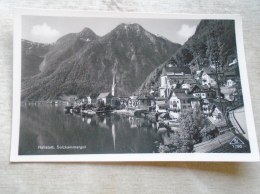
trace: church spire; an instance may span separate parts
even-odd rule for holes
[[[116,94],[116,73],[113,73],[113,78],[112,91],[111,92],[112,96],[115,96]]]

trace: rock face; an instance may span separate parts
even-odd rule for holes
[[[219,61],[224,73],[225,72],[233,71],[235,69],[230,69],[229,65],[237,58],[237,54],[235,32],[235,28],[234,21],[230,20],[202,20],[198,26],[194,35],[189,38],[182,47],[177,50],[172,57],[158,67],[149,75],[141,86],[137,91],[146,92],[154,88],[158,88],[160,80],[159,78],[163,73],[164,66],[170,63],[174,65],[181,66],[188,66],[194,74],[196,70],[206,67],[210,67],[214,66],[213,61]],[[238,66],[236,70],[238,79],[239,77]]]
[[[60,95],[67,94],[74,94],[79,96],[92,95],[96,95],[101,92],[107,92],[111,90],[113,74],[116,75],[117,95],[129,95],[135,91],[144,81],[147,76],[157,67],[176,52],[180,45],[173,43],[166,39],[157,36],[147,31],[141,26],[137,24],[119,24],[114,30],[102,37],[97,36],[91,29],[86,28],[79,33],[69,34],[64,36],[51,46],[38,67],[40,72],[36,75],[28,77],[23,76],[22,85],[22,100],[38,100],[57,99]],[[25,57],[23,64],[30,60]]]

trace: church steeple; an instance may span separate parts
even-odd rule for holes
[[[111,93],[113,97],[114,96],[116,95],[116,73],[113,73],[113,81]]]

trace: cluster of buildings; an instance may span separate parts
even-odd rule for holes
[[[145,94],[141,93],[140,95],[125,96],[123,97],[117,96],[116,87],[116,78],[114,73],[111,92],[100,93],[96,99],[93,99],[89,96],[84,99],[85,103],[90,104],[97,103],[101,103],[105,105],[110,105],[119,109],[136,109],[147,110],[153,112],[164,113],[169,112],[172,118],[178,118],[181,111],[188,109],[200,108],[203,114],[216,120],[222,119],[226,111],[226,107],[230,101],[235,99],[230,97],[235,95],[236,90],[235,88],[236,82],[234,78],[238,75],[233,75],[229,76],[225,75],[225,79],[221,78],[222,82],[218,86],[218,75],[213,67],[206,67],[192,73],[189,66],[180,67],[170,63],[165,66],[160,79],[160,86],[157,88],[150,91]],[[225,89],[227,92],[222,93]]]

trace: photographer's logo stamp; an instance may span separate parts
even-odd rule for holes
[[[234,148],[237,149],[241,149],[243,147],[244,143],[241,139],[236,136],[236,137],[233,138],[229,144]]]

